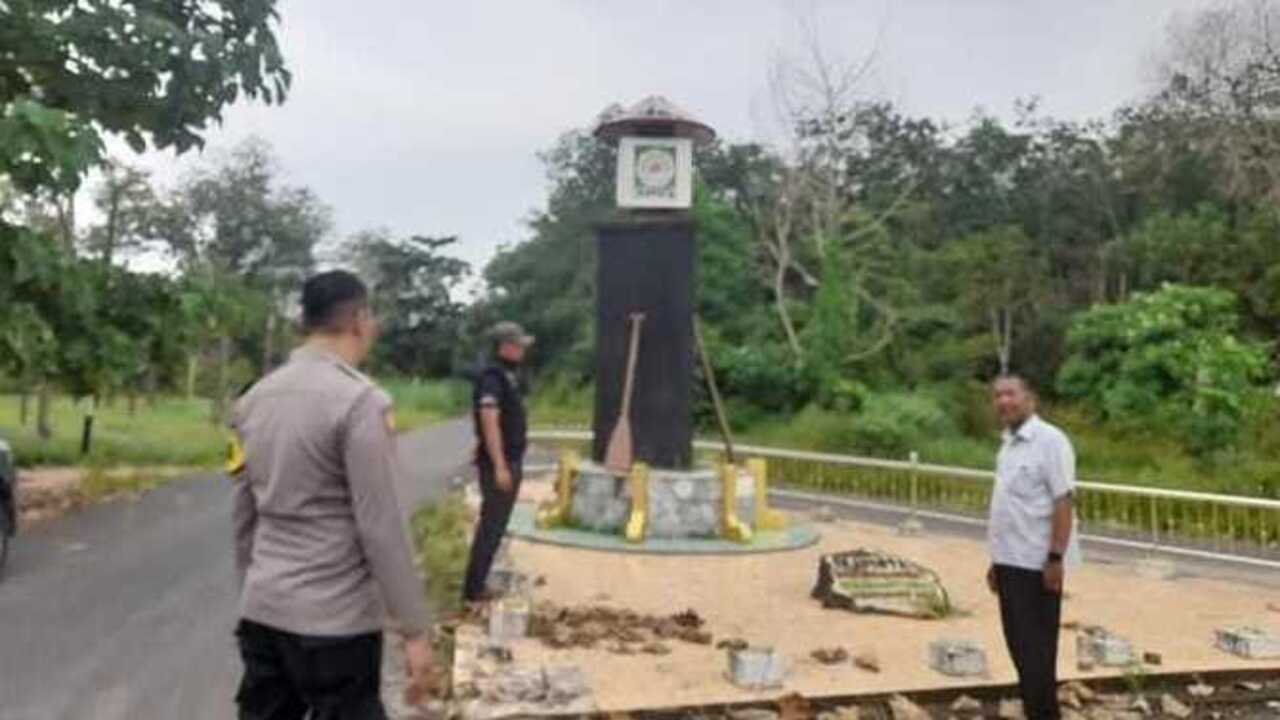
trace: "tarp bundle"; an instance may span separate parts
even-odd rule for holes
[[[858,612],[879,612],[925,618],[943,617],[950,612],[949,598],[936,573],[914,562],[878,550],[856,549],[851,551],[825,555],[820,558],[817,581],[811,595],[828,608],[842,608]]]

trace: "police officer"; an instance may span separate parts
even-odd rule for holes
[[[1017,672],[1025,711],[1030,720],[1056,720],[1059,716],[1056,667],[1065,563],[1078,560],[1078,542],[1074,528],[1073,495],[1075,487],[1075,455],[1070,441],[1063,431],[1041,419],[1035,412],[1035,397],[1024,378],[1010,375],[998,378],[992,386],[994,408],[1005,430],[996,465],[996,481],[992,497],[988,532],[992,562],[986,580],[998,597],[1005,640]]]
[[[469,604],[490,600],[486,587],[489,573],[518,496],[522,475],[522,464],[527,442],[527,423],[523,389],[519,374],[527,349],[535,340],[514,322],[500,322],[490,330],[494,360],[477,375],[473,391],[473,414],[477,444],[476,457],[482,500],[480,515],[472,545],[463,591],[463,600]]]
[[[243,453],[234,480],[235,561],[241,588],[238,640],[245,671],[236,697],[241,720],[383,720],[386,716],[380,697],[383,630],[387,610],[403,632],[412,688],[430,686],[433,661],[425,603],[395,492],[395,450],[389,425],[390,397],[355,368],[368,356],[377,332],[365,286],[352,274],[339,271],[318,275],[306,281],[301,298],[306,339],[285,364],[255,384],[236,404],[231,423]]]

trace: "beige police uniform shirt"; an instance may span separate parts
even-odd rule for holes
[[[236,563],[241,583],[240,611],[243,618],[291,633],[326,636],[359,634],[382,630],[388,612],[406,632],[418,633],[429,625],[422,584],[414,567],[407,532],[396,495],[397,459],[388,420],[391,398],[365,376],[333,354],[305,346],[294,351],[288,363],[258,382],[236,405],[231,423],[244,449],[244,469],[233,478]]]
[[[1076,481],[1075,454],[1069,439],[1060,429],[1033,415],[1015,432],[1006,431],[997,457],[995,484],[991,500],[988,535],[992,563],[1032,570],[1042,570],[1050,552],[1053,510],[1056,500],[1074,492]],[[1077,564],[1080,560],[1078,532],[1074,526],[1065,557],[1068,564]]]

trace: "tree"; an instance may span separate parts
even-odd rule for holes
[[[101,223],[90,228],[83,240],[84,249],[99,258],[104,266],[111,266],[119,256],[138,252],[158,243],[154,230],[154,220],[158,201],[147,172],[111,159],[104,164],[102,180],[94,195],[94,204],[102,218]]]
[[[958,279],[957,293],[963,306],[978,323],[987,326],[1001,374],[1009,373],[1011,367],[1015,327],[1020,316],[1034,309],[1035,302],[1045,290],[1047,279],[1030,240],[1018,226],[1001,225],[960,238],[948,244],[943,253],[943,262],[951,277]]]
[[[393,241],[385,231],[366,231],[351,239],[346,258],[370,286],[372,305],[382,328],[381,339],[375,350],[374,364],[407,376],[443,376],[450,372],[464,308],[454,297],[458,285],[471,271],[464,261],[440,254],[457,242],[453,237],[436,238],[413,236],[402,241]]]
[[[1085,400],[1105,418],[1135,424],[1167,424],[1182,428],[1187,447],[1201,456],[1232,446],[1240,431],[1246,393],[1269,375],[1264,346],[1237,337],[1236,297],[1227,290],[1186,286],[1168,285],[1154,293],[1137,293],[1127,303],[1097,306],[1075,318],[1068,334],[1069,357],[1059,373],[1058,387],[1066,396]]]
[[[223,109],[242,95],[271,103],[283,101],[290,79],[273,32],[277,18],[274,0],[251,3],[208,0],[175,3],[158,0],[132,0],[128,3],[13,0],[5,4],[5,20],[0,27],[0,122],[0,174],[7,174],[25,192],[43,188],[75,189],[85,172],[100,159],[102,133],[120,134],[140,153],[149,142],[159,149],[173,148],[180,152],[202,145],[202,134],[210,121],[219,122]]]

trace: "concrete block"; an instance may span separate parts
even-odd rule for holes
[[[785,663],[783,658],[773,647],[749,647],[741,650],[733,650],[729,652],[729,675],[732,682],[739,687],[747,689],[768,689],[781,687],[785,676]]]
[[[1248,659],[1271,659],[1280,658],[1280,637],[1266,630],[1249,626],[1231,626],[1215,630],[1216,646],[1226,652]]]
[[[949,676],[962,677],[982,676],[987,673],[987,660],[985,652],[979,644],[971,641],[943,639],[932,642],[929,647],[929,664],[935,671]]]
[[[514,599],[500,599],[491,606],[489,617],[489,638],[491,642],[499,644],[507,644],[515,640],[525,637],[528,631],[530,612],[529,604],[525,601]]]
[[[1077,655],[1080,660],[1093,666],[1110,667],[1127,667],[1135,664],[1138,660],[1131,642],[1098,626],[1082,628],[1077,637]]]

